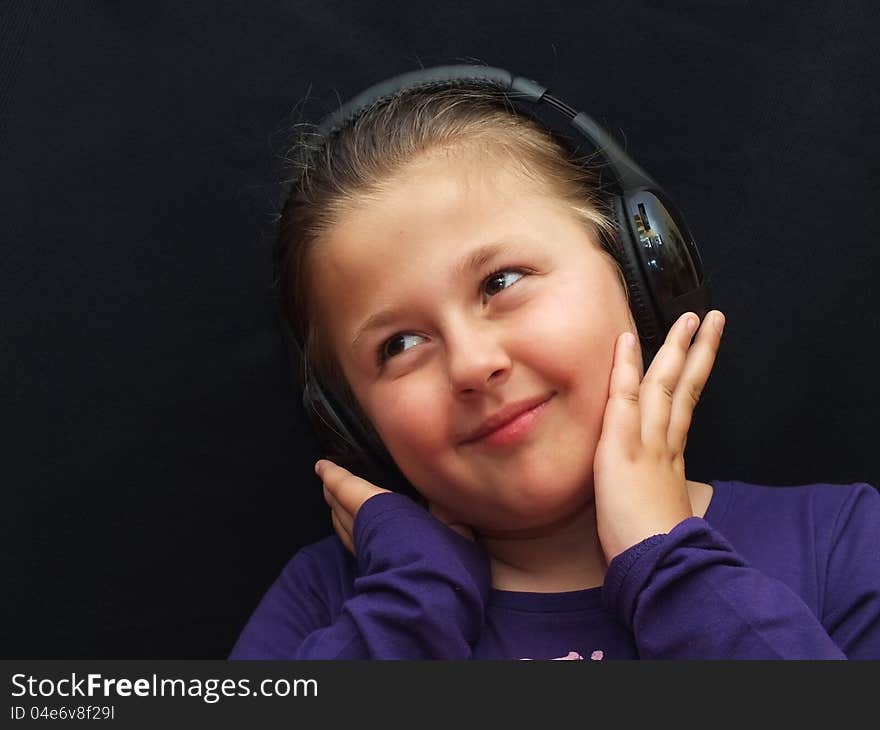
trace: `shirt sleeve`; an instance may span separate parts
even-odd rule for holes
[[[316,559],[306,550],[297,553],[257,607],[230,655],[230,659],[468,659],[481,631],[491,582],[488,556],[482,546],[459,535],[407,497],[389,491],[368,499],[356,514],[353,537],[357,556],[358,574],[354,582],[354,592],[337,611],[329,604],[321,587],[327,579]]]
[[[825,607],[820,620],[799,596],[784,583],[750,566],[721,534],[700,517],[686,518],[667,534],[651,536],[613,559],[606,575],[603,597],[607,608],[632,631],[642,659],[815,659],[880,658],[880,552],[877,548],[877,529],[880,524],[880,496],[871,485],[858,485],[843,502],[837,514],[825,574]]]
[[[827,627],[831,637],[850,659],[880,659],[880,543],[880,492],[870,484],[859,483],[841,507],[835,523],[832,546],[828,560],[825,600],[822,622]]]

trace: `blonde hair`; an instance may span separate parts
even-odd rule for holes
[[[305,365],[325,389],[359,415],[367,428],[371,428],[349,386],[322,330],[309,275],[310,258],[326,233],[349,211],[383,195],[408,165],[434,151],[477,152],[514,165],[515,170],[566,203],[600,244],[601,251],[615,266],[628,301],[628,285],[614,250],[618,232],[590,157],[576,157],[573,151],[554,137],[541,123],[516,111],[500,88],[489,83],[469,81],[465,84],[410,88],[373,105],[348,125],[324,138],[311,132],[302,132],[291,148],[290,159],[298,160],[278,223],[274,254],[276,295],[296,337],[304,345]]]

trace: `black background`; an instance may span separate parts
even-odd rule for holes
[[[684,209],[714,284],[714,304],[729,318],[722,347],[688,439],[689,479],[733,479],[763,484],[880,482],[875,450],[878,386],[875,374],[877,237],[878,12],[867,2],[445,2],[371,3],[315,0],[307,2],[137,3],[8,2],[0,6],[0,412],[2,416],[2,655],[8,658],[224,658],[262,594],[295,550],[332,529],[311,464],[320,456],[299,405],[271,305],[271,222],[276,210],[282,151],[292,123],[316,119],[367,85],[404,71],[440,63],[483,62],[537,79],[610,130]]]

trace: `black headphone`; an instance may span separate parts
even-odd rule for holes
[[[629,288],[631,310],[638,329],[646,369],[665,339],[671,325],[683,314],[691,310],[703,318],[710,308],[710,291],[697,247],[683,217],[659,184],[635,163],[595,121],[548,93],[548,89],[535,81],[496,67],[473,65],[447,65],[408,72],[372,85],[323,119],[315,132],[320,143],[357,119],[367,109],[405,90],[417,87],[426,89],[475,84],[497,86],[515,110],[533,117],[575,152],[585,139],[602,159],[603,189],[609,190],[619,240],[612,243]],[[310,372],[301,345],[279,303],[279,318],[294,368],[303,378],[303,406],[329,458],[382,487],[415,494],[374,431],[365,425],[357,414],[335,401]],[[307,166],[306,151],[299,153],[301,166]]]

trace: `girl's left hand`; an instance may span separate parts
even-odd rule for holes
[[[609,396],[604,415],[602,434],[594,458],[594,490],[599,538],[608,564],[620,553],[654,534],[667,533],[681,521],[693,515],[685,477],[684,453],[693,412],[711,372],[722,336],[715,322],[725,322],[722,313],[716,310],[707,315],[692,347],[692,333],[686,328],[689,321],[699,324],[699,317],[691,311],[683,316],[671,327],[664,344],[655,356],[647,373],[640,382],[643,363],[637,340],[634,347],[627,346],[623,334],[616,341]]]

